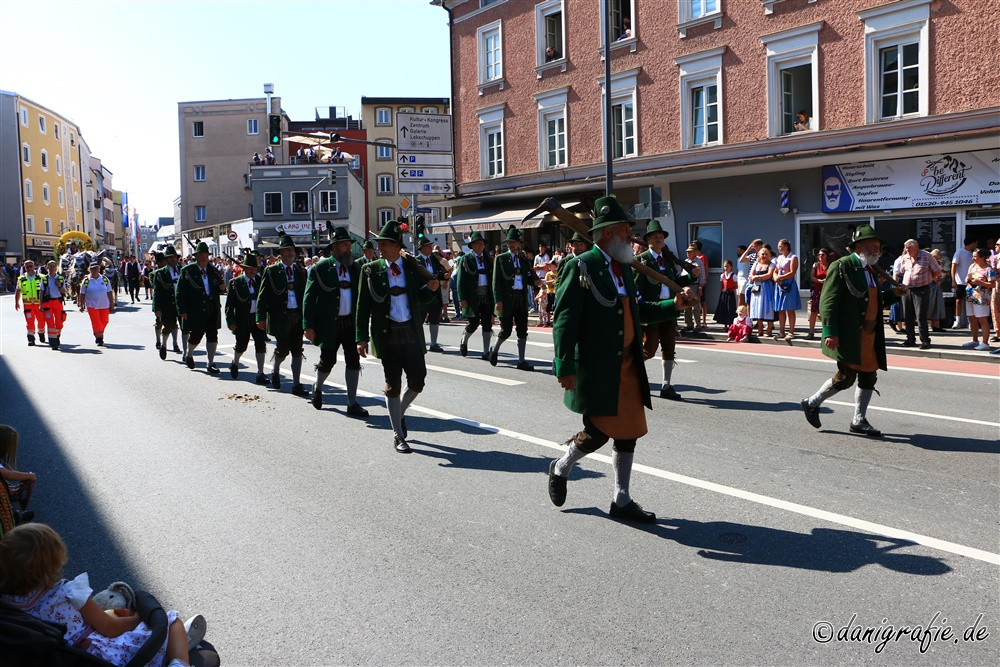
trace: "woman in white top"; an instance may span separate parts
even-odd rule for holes
[[[796,277],[799,269],[799,261],[796,255],[791,254],[791,245],[789,239],[781,239],[778,243],[779,256],[776,258],[773,278],[776,284],[775,291],[774,310],[777,315],[779,324],[779,336],[790,341],[794,336],[796,317],[796,311],[802,306]],[[788,323],[788,329],[786,334],[786,315]]]

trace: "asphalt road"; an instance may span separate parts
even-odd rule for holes
[[[467,359],[458,355],[459,325],[442,327],[447,354],[430,354],[427,387],[407,416],[413,455],[396,454],[380,392],[384,383],[377,362],[364,365],[362,402],[372,413],[367,422],[346,418],[343,387],[329,386],[322,412],[289,393],[288,374],[282,392],[253,385],[252,353],[236,382],[226,372],[233,338],[221,332],[220,377],[205,374],[203,352],[192,372],[172,352],[164,363],[155,352],[148,302],[125,307],[111,318],[105,350],[94,347],[87,316],[70,310],[62,351],[26,347],[22,320],[7,295],[0,300],[0,419],[20,430],[19,467],[40,473],[31,508],[69,544],[68,577],[87,570],[97,588],[119,579],[154,592],[167,607],[208,617],[208,635],[227,665],[424,664],[583,664],[980,665],[1000,662],[1000,385],[997,365],[910,359],[881,375],[868,418],[887,435],[876,441],[848,434],[853,392],[842,393],[824,408],[820,432],[807,425],[797,403],[831,375],[834,367],[818,353],[757,345],[683,344],[674,380],[684,403],[653,399],[649,434],[639,441],[631,494],[660,518],[655,526],[635,527],[607,517],[612,490],[610,449],[584,460],[573,472],[565,507],[553,508],[546,494],[547,463],[581,424],[564,406],[551,369],[551,330],[531,330],[529,350],[537,372],[517,372],[513,339],[495,369],[478,358],[479,334]],[[658,360],[646,364],[655,390],[661,373]],[[319,350],[307,348],[306,384]],[[329,381],[343,383],[342,361]]]

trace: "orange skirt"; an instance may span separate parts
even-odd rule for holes
[[[632,347],[636,333],[634,329],[629,299],[622,297],[619,301],[623,307],[624,322],[623,329],[624,333],[620,382],[618,397],[618,410],[615,416],[589,416],[590,421],[602,432],[613,439],[622,440],[636,439],[645,435],[648,431],[644,409],[644,398],[641,391],[637,363],[641,363],[632,352]]]

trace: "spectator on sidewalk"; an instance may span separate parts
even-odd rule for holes
[[[686,248],[687,260],[697,266],[699,271],[695,285],[697,290],[697,300],[693,306],[684,310],[685,322],[684,331],[701,331],[703,318],[705,286],[707,282],[707,268],[698,255],[699,251],[696,243],[692,243]],[[694,291],[694,285],[691,290]]]
[[[749,279],[749,275],[757,260],[757,256],[760,250],[763,246],[763,240],[758,238],[751,242],[750,247],[745,247],[743,252],[738,259],[738,263],[741,267],[746,265],[746,274],[748,277],[744,287],[740,289],[739,299],[742,304],[749,304],[749,293],[753,283]]]
[[[937,261],[926,251],[920,249],[916,239],[908,239],[904,245],[905,252],[902,263],[902,284],[910,289],[902,298],[906,332],[904,347],[916,347],[916,328],[919,327],[920,341],[920,349],[930,349],[931,345],[928,324],[930,285],[941,271]]]
[[[733,269],[733,262],[727,258],[724,262],[724,270],[720,278],[720,294],[713,318],[716,323],[722,324],[725,330],[732,324],[736,316],[737,302],[736,303],[737,281]]]
[[[791,253],[791,245],[789,239],[781,239],[778,243],[779,255],[776,260],[774,276],[775,288],[775,302],[774,309],[778,317],[780,337],[789,341],[793,339],[795,331],[796,312],[801,306],[801,301],[797,281],[799,265],[798,257]],[[786,333],[786,318],[789,325]]]
[[[932,249],[930,253],[938,263],[942,270],[940,274],[933,280],[930,286],[930,294],[929,298],[930,304],[928,314],[929,326],[932,332],[944,332],[945,330],[941,325],[945,315],[945,304],[942,287],[941,285],[945,277],[943,261],[942,255],[939,249]]]
[[[810,275],[811,287],[810,300],[808,306],[808,318],[809,332],[806,339],[810,340],[815,339],[815,327],[816,323],[819,318],[819,301],[823,286],[825,282],[830,261],[830,253],[829,249],[825,247],[821,247],[817,254],[817,261],[813,263]]]
[[[972,335],[972,340],[963,344],[963,348],[972,348],[982,351],[989,351],[990,347],[988,343],[990,332],[990,303],[992,292],[997,286],[997,276],[992,267],[987,263],[988,255],[985,249],[979,248],[973,252],[974,262],[966,274],[966,300],[969,310],[969,322]],[[978,342],[981,329],[983,340]]]
[[[764,322],[768,322],[766,336],[772,336],[774,315],[773,306],[773,282],[772,277],[774,272],[769,251],[766,247],[761,247],[758,253],[749,277],[751,285],[749,290],[750,316],[757,324],[758,337],[764,336],[763,328]]]
[[[965,303],[966,277],[970,268],[973,264],[973,251],[976,246],[976,240],[967,237],[964,241],[964,247],[957,250],[952,258],[951,275],[955,298],[955,320],[951,328],[958,329],[965,326],[965,314],[964,309]]]

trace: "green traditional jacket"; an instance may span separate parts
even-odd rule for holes
[[[177,309],[175,293],[176,285],[171,275],[169,266],[164,266],[154,271],[151,278],[153,288],[152,309],[154,313],[158,312],[162,313],[161,319],[177,319]],[[178,273],[182,270],[178,266]]]
[[[682,287],[696,283],[698,279],[688,274],[679,272],[673,261],[664,258],[664,267],[660,268],[650,249],[636,256],[637,261],[669,278]],[[655,302],[660,300],[661,284],[651,278],[640,273],[637,269],[633,268],[633,275],[639,295],[644,302]],[[680,313],[676,311],[674,317],[668,319],[676,320]],[[644,325],[651,324],[643,321]]]
[[[522,281],[525,297],[525,305],[527,308],[527,290],[530,285],[534,285],[538,279],[531,265],[522,254],[519,258],[520,267],[519,272],[515,270],[513,255],[508,251],[497,255],[494,261],[492,280],[492,292],[495,303],[512,303],[514,279],[518,273],[522,276]]]
[[[564,404],[574,412],[591,416],[608,416],[618,414],[618,398],[623,354],[624,310],[618,296],[610,264],[596,245],[585,253],[568,259],[564,275],[559,285],[553,322],[553,336],[555,347],[554,372],[557,377],[576,376],[576,389],[564,393]],[[635,335],[629,352],[634,355],[645,406],[651,408],[648,383],[643,360],[641,322],[655,323],[677,317],[673,299],[653,302],[637,301],[636,286],[630,271],[623,267],[623,278],[630,305]]]
[[[256,322],[266,321],[268,334],[277,335],[275,330],[283,323],[283,318],[273,322],[269,313],[284,314],[287,310],[289,284],[286,275],[285,265],[279,261],[263,270],[256,314]],[[293,264],[293,288],[296,298],[296,302],[301,312],[306,282],[306,271],[297,264]]]
[[[459,301],[466,301],[466,306],[462,311],[464,316],[468,318],[477,317],[480,306],[480,299],[477,292],[479,271],[475,253],[470,252],[462,257],[458,267],[457,290]],[[487,294],[491,293],[489,287],[492,282],[493,266],[484,250],[483,262],[487,280]]]
[[[236,326],[236,332],[243,333],[252,326],[256,326],[255,317],[251,312],[252,306],[256,301],[260,291],[261,278],[259,273],[253,279],[254,288],[252,295],[244,275],[233,278],[229,281],[225,306],[225,315],[227,326]]]
[[[384,258],[368,263],[362,267],[357,306],[357,342],[370,342],[372,355],[378,358],[381,350],[385,350],[390,326],[390,310],[391,300],[389,280],[388,265]],[[419,342],[421,351],[426,352],[422,325],[426,307],[436,295],[424,285],[416,269],[407,262],[403,261],[403,271],[406,278],[406,289],[411,318],[410,323]]]
[[[448,282],[445,278],[445,271],[444,267],[439,260],[433,253],[427,257],[422,253],[418,252],[412,255],[418,262],[430,271],[441,284],[438,290],[434,292],[434,298],[431,302],[438,300],[445,304],[445,296],[448,292]],[[428,266],[428,258],[430,261],[430,266]]]
[[[347,274],[343,279],[340,275],[341,264],[332,257],[328,257],[317,262],[308,273],[303,304],[303,329],[314,329],[316,332],[315,345],[338,345],[338,322],[341,303],[341,282],[349,283],[351,298],[351,315],[355,315],[362,267],[355,262],[346,267]],[[347,344],[354,344],[355,340],[349,340]],[[354,321],[356,328],[356,317]]]
[[[822,321],[822,334],[824,339],[833,336],[839,337],[839,344],[836,350],[830,350],[825,344],[821,346],[823,353],[830,358],[850,364],[859,364],[861,360],[861,330],[869,300],[867,280],[860,259],[853,253],[830,264],[820,297],[820,314]],[[875,328],[875,351],[879,367],[887,371],[884,330],[882,315],[883,308],[897,302],[899,298],[891,291],[892,287],[887,281],[878,286],[877,296],[879,300]]]
[[[179,316],[187,315],[182,327],[184,331],[215,329],[219,329],[221,325],[220,283],[222,278],[212,265],[207,266],[209,290],[206,294],[199,266],[193,261],[181,269],[175,292],[176,303]]]

